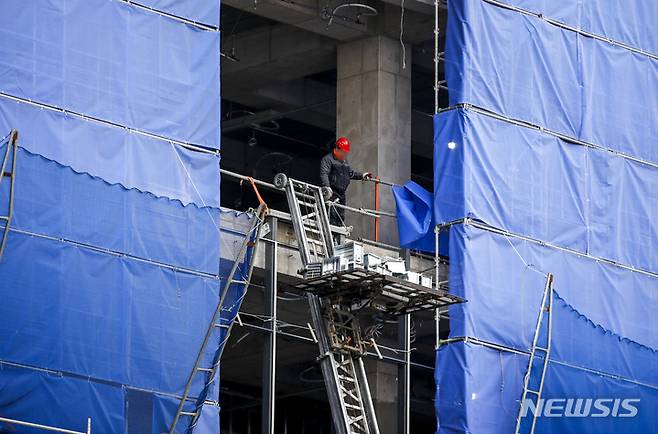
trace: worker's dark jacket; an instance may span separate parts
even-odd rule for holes
[[[341,161],[334,157],[333,153],[330,153],[323,157],[320,164],[320,176],[321,186],[326,187],[330,187],[339,197],[344,198],[347,189],[352,179],[362,179],[362,174],[351,169],[347,161]]]

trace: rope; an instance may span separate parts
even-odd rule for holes
[[[250,183],[252,187],[257,199],[258,199],[260,205],[263,206],[264,214],[268,214],[269,208],[267,204],[262,197],[257,187],[255,180],[251,177],[246,177],[246,180]],[[245,180],[245,179],[244,179],[240,181],[240,185],[242,186]]]

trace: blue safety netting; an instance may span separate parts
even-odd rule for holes
[[[658,132],[658,105],[646,103],[658,100],[658,59],[556,26],[543,19],[493,5],[483,0],[463,0],[453,2],[448,9],[448,36],[445,50],[447,82],[451,104],[468,103],[578,139],[658,163],[658,147],[655,142]],[[649,18],[636,22],[632,13],[618,15],[606,10],[610,21],[623,22],[626,27],[638,26],[655,35],[655,19]],[[528,0],[526,5],[542,3]],[[607,4],[601,1],[588,3]]]
[[[658,155],[658,61],[653,55],[622,44],[644,49],[655,46],[655,6],[632,1],[607,7],[610,2],[554,2],[526,0],[502,1],[533,13],[506,7],[497,1],[467,0],[449,3],[446,51],[446,71],[451,103],[460,105],[435,116],[435,175],[433,212],[428,216],[422,205],[426,192],[414,193],[408,213],[400,213],[401,226],[431,220],[444,227],[440,241],[448,244],[450,290],[469,302],[450,307],[450,341],[437,352],[437,413],[439,433],[513,433],[547,274],[554,274],[551,347],[542,398],[564,404],[571,399],[599,399],[598,406],[610,407],[581,417],[539,417],[536,432],[621,433],[654,432],[658,402],[658,324],[653,313],[658,307],[657,217]],[[621,417],[622,399],[636,400],[637,414]],[[623,44],[612,43],[562,25],[557,20]],[[536,360],[529,377],[536,383],[541,377]],[[412,242],[428,235],[419,232]],[[525,417],[522,432],[529,432]]]
[[[20,0],[5,0],[0,18],[0,70],[2,99],[10,96],[54,106],[68,111],[173,139],[215,148],[219,147],[219,32],[201,29],[121,1],[93,0],[36,0],[28,2]]]

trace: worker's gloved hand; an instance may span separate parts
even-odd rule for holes
[[[373,174],[370,172],[365,172],[362,177],[363,180],[371,180],[373,178]]]
[[[321,192],[325,200],[330,200],[333,195],[333,190],[329,187],[326,186],[321,188]]]

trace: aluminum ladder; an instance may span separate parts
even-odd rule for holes
[[[524,377],[523,393],[521,398],[519,411],[516,422],[515,434],[520,434],[525,433],[534,434],[538,416],[541,411],[539,405],[550,356],[552,331],[553,287],[554,276],[550,272],[547,276],[542,298],[540,312],[537,320],[532,343],[527,371]],[[524,410],[526,399],[530,399],[534,402],[536,411],[534,411],[531,421],[524,419]],[[539,355],[540,371],[539,378],[533,380],[532,375],[535,368],[535,360]],[[543,343],[538,342],[543,338]]]
[[[183,418],[188,418],[189,422],[181,433],[192,434],[198,422],[204,405],[208,403],[206,399],[211,386],[215,382],[222,354],[232,328],[233,320],[228,324],[222,324],[221,319],[222,313],[225,309],[224,303],[227,295],[235,285],[244,287],[245,292],[250,281],[254,265],[254,261],[268,210],[267,206],[262,201],[256,212],[252,224],[246,235],[222,289],[221,295],[206,332],[175,414],[167,434],[175,434],[177,426],[182,423]],[[219,344],[210,366],[202,367],[204,354],[216,332],[223,327],[226,331],[223,340]],[[202,376],[204,387],[196,398],[191,397],[192,387],[197,376]]]
[[[9,187],[7,213],[6,215],[0,215],[0,224],[4,223],[0,237],[0,260],[4,252],[13,215],[14,205],[14,191],[18,146],[17,142],[18,138],[18,131],[14,129],[9,133],[6,148],[0,166],[0,188],[5,177],[9,179]],[[11,169],[9,171],[7,165],[10,165]]]
[[[332,305],[330,301],[309,293],[308,298],[313,323],[320,352],[319,360],[326,386],[336,434],[380,434],[363,362],[361,356],[364,352],[358,321],[338,306]],[[302,261],[305,268],[311,263],[334,255],[334,244],[325,201],[319,187],[289,178],[283,174],[278,174],[274,180],[274,184],[285,191]]]

